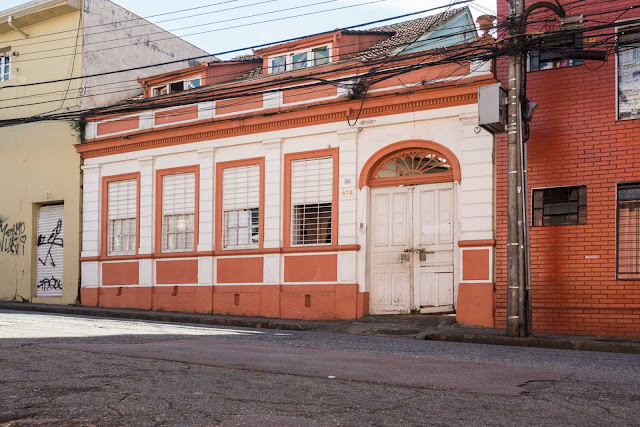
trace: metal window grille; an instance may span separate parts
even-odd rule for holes
[[[10,78],[10,66],[11,56],[10,52],[4,55],[0,55],[0,82],[4,81],[8,81]]]
[[[107,255],[126,255],[135,254],[136,250],[137,214],[137,179],[109,182],[107,186],[107,215],[108,219],[107,230]]]
[[[587,224],[587,186],[579,186],[577,187],[564,187],[534,190],[533,193],[533,226],[542,226]]]
[[[191,172],[187,173],[180,173],[172,175],[164,175],[162,183],[162,252],[177,252],[190,251],[194,250],[195,188],[195,173]]]
[[[640,27],[629,27],[621,29],[618,33],[618,47],[617,51],[618,61],[617,83],[618,89],[618,107],[620,119],[635,118],[640,117]]]
[[[256,165],[227,168],[222,171],[222,186],[223,190],[222,199],[223,216],[222,239],[222,249],[237,249],[257,247],[259,243],[259,228],[260,180],[260,167]]]
[[[636,279],[640,278],[640,183],[619,185],[617,191],[617,261],[616,259],[618,279]]]
[[[292,211],[291,232],[291,245],[320,245],[332,243],[332,224],[333,170],[333,157],[314,158],[292,161],[291,168],[291,207]]]

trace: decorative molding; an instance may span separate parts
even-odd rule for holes
[[[85,159],[127,152],[222,138],[231,137],[246,134],[264,132],[282,129],[335,122],[352,118],[358,113],[352,107],[347,109],[324,113],[252,124],[242,124],[238,126],[229,126],[222,129],[196,132],[189,134],[182,133],[174,136],[160,137],[143,141],[130,142],[126,139],[120,140],[109,140],[86,143],[75,146]],[[463,104],[477,102],[477,92],[413,101],[394,104],[385,104],[361,109],[361,118],[431,109]],[[242,123],[255,116],[246,116],[241,118],[234,118],[230,120]],[[339,104],[334,108],[340,108]]]

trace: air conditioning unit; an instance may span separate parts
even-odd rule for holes
[[[480,86],[478,96],[478,104],[479,126],[494,134],[505,132],[506,128],[508,112],[507,97],[509,92],[499,83],[481,87]]]

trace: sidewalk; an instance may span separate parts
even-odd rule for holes
[[[118,318],[151,321],[256,328],[379,336],[455,342],[557,349],[640,354],[640,340],[604,337],[540,334],[527,338],[508,337],[500,330],[457,324],[454,315],[438,316],[416,315],[384,316],[371,316],[361,319],[345,321],[316,321],[202,314],[91,307],[36,304],[13,302],[0,302],[0,310],[12,310],[85,316]]]

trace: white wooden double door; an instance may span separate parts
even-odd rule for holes
[[[372,210],[371,269],[370,314],[400,314],[414,312],[428,313],[453,311],[454,287],[454,198],[453,183],[377,188],[372,190]]]

